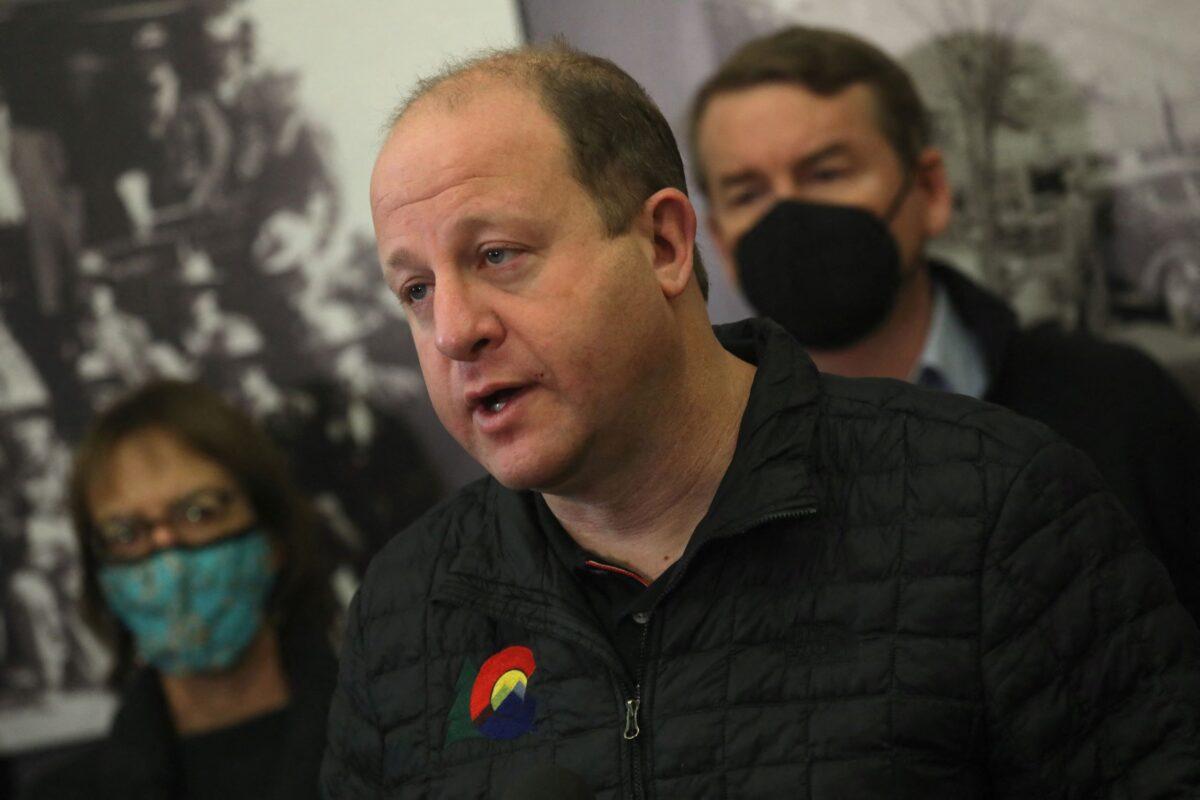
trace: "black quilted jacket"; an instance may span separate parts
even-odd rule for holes
[[[1200,635],[1174,596],[1163,567],[1150,556],[1087,460],[1043,427],[986,404],[922,391],[897,382],[822,377],[788,336],[771,324],[753,321],[717,329],[727,348],[759,366],[732,465],[646,624],[639,664],[631,675],[605,637],[571,573],[551,554],[531,497],[482,480],[429,513],[377,556],[352,607],[321,783],[327,797],[497,797],[526,771],[553,761],[583,776],[600,798],[794,797],[799,798],[1155,798],[1200,796]]]
[[[1181,603],[1200,622],[1200,471],[1200,421],[1192,400],[1160,366],[1133,348],[1065,331],[1046,323],[1022,331],[1015,314],[1005,303],[948,266],[932,262],[933,277],[945,287],[956,310],[982,346],[991,383],[985,399],[1043,423],[1088,455],[1141,530],[1149,547],[1166,565]]]

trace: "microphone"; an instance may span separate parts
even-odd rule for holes
[[[502,793],[501,800],[594,800],[595,796],[580,776],[576,772],[551,764],[533,768],[522,774]]]

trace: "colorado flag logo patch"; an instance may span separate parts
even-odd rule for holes
[[[511,646],[493,655],[478,668],[470,658],[464,663],[456,685],[455,701],[450,710],[446,744],[463,739],[480,737],[495,740],[509,740],[533,731],[536,702],[527,687],[537,667],[531,649],[521,646]]]

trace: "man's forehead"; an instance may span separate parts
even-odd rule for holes
[[[819,94],[797,83],[771,82],[719,93],[712,98],[700,121],[698,143],[701,157],[707,160],[721,157],[736,158],[745,152],[773,146],[784,140],[818,150],[834,139],[881,133],[873,89],[864,83],[854,83],[832,94]]]
[[[396,203],[415,201],[437,193],[437,186],[472,179],[571,171],[563,136],[556,122],[543,110],[536,96],[528,88],[492,79],[486,84],[477,80],[473,86],[440,87],[413,103],[393,127],[377,160],[371,188],[373,206],[385,201]]]

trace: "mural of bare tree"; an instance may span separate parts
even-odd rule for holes
[[[995,190],[997,170],[997,134],[1003,126],[1021,127],[1029,115],[1034,97],[1021,97],[1013,91],[1027,67],[1016,37],[1035,0],[1010,0],[1001,4],[984,0],[939,0],[934,11],[908,0],[903,5],[934,36],[927,48],[941,68],[947,95],[956,105],[968,169],[968,204],[966,212],[978,239],[982,277],[987,284],[1003,291],[1003,279],[995,250],[997,207]]]

